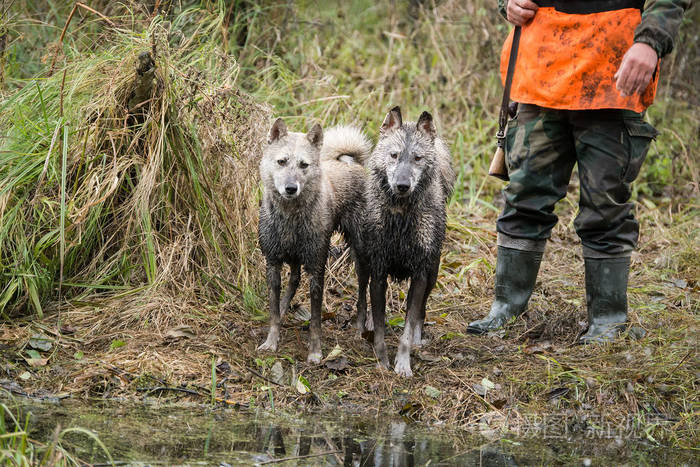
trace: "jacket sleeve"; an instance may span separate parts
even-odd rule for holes
[[[506,19],[507,19],[506,9],[506,5],[508,0],[498,0],[498,8],[501,15]]]
[[[647,44],[655,50],[659,58],[663,57],[672,51],[684,13],[691,5],[691,0],[656,0],[651,2],[642,15],[642,20],[639,26],[635,29],[634,41]]]

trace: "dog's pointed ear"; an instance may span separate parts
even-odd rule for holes
[[[268,144],[271,144],[288,135],[287,127],[282,118],[277,118],[273,124],[270,132],[269,137]]]
[[[380,129],[380,133],[388,133],[395,130],[400,128],[402,125],[402,120],[401,111],[399,106],[395,106],[388,112],[384,120]]]
[[[310,129],[306,136],[311,145],[317,148],[320,148],[323,142],[323,131],[321,126],[317,123]]]
[[[433,140],[437,134],[436,128],[434,124],[432,115],[428,112],[424,111],[420,116],[417,122],[417,129],[428,136]]]

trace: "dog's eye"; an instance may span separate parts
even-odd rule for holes
[[[422,158],[422,156],[418,154],[415,154],[414,157],[416,161],[420,161]]]
[[[282,166],[286,165],[287,160],[285,159],[280,159],[278,160],[277,161],[278,165]]]
[[[306,162],[303,161],[299,163],[299,167],[302,169],[304,169],[308,168],[309,164]]]
[[[397,159],[398,157],[398,153],[391,153],[390,155],[392,159]]]

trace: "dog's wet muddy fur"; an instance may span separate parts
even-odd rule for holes
[[[402,280],[411,278],[407,302],[407,315],[395,362],[395,373],[408,377],[412,376],[410,361],[411,346],[421,344],[423,326],[427,299],[437,279],[442,245],[445,236],[446,214],[446,201],[451,194],[455,176],[450,164],[450,155],[446,145],[438,136],[432,117],[428,112],[423,112],[417,122],[403,123],[400,108],[395,106],[387,115],[381,127],[379,140],[367,163],[369,172],[366,193],[366,210],[364,234],[367,248],[364,252],[370,258],[371,270],[370,294],[374,324],[374,347],[381,366],[388,368],[389,362],[384,338],[387,277]]]
[[[355,127],[340,126],[332,128],[324,135],[320,125],[315,125],[307,134],[288,132],[283,119],[277,119],[271,128],[269,140],[260,164],[260,173],[264,189],[259,222],[259,243],[266,260],[266,273],[269,292],[270,326],[266,341],[257,349],[276,351],[279,339],[281,317],[288,309],[300,282],[301,266],[310,274],[311,318],[308,363],[319,363],[321,359],[321,310],[323,295],[325,265],[331,236],[334,231],[342,232],[355,257],[359,288],[357,305],[359,326],[364,326],[366,311],[366,289],[370,271],[362,255],[354,255],[360,248],[360,227],[364,204],[365,171],[362,165],[369,155],[372,146],[363,133]],[[290,267],[290,281],[280,304],[281,268],[286,262]]]

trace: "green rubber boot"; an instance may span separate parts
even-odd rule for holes
[[[467,331],[472,334],[483,334],[500,328],[514,317],[518,316],[525,311],[535,284],[543,253],[539,251],[527,251],[498,246],[495,286],[495,299],[488,315],[483,319],[472,322],[468,325]]]
[[[585,268],[586,298],[588,314],[588,331],[579,340],[581,344],[608,342],[617,338],[627,327],[627,287],[630,263],[630,257],[621,257],[617,258],[585,258]]]

